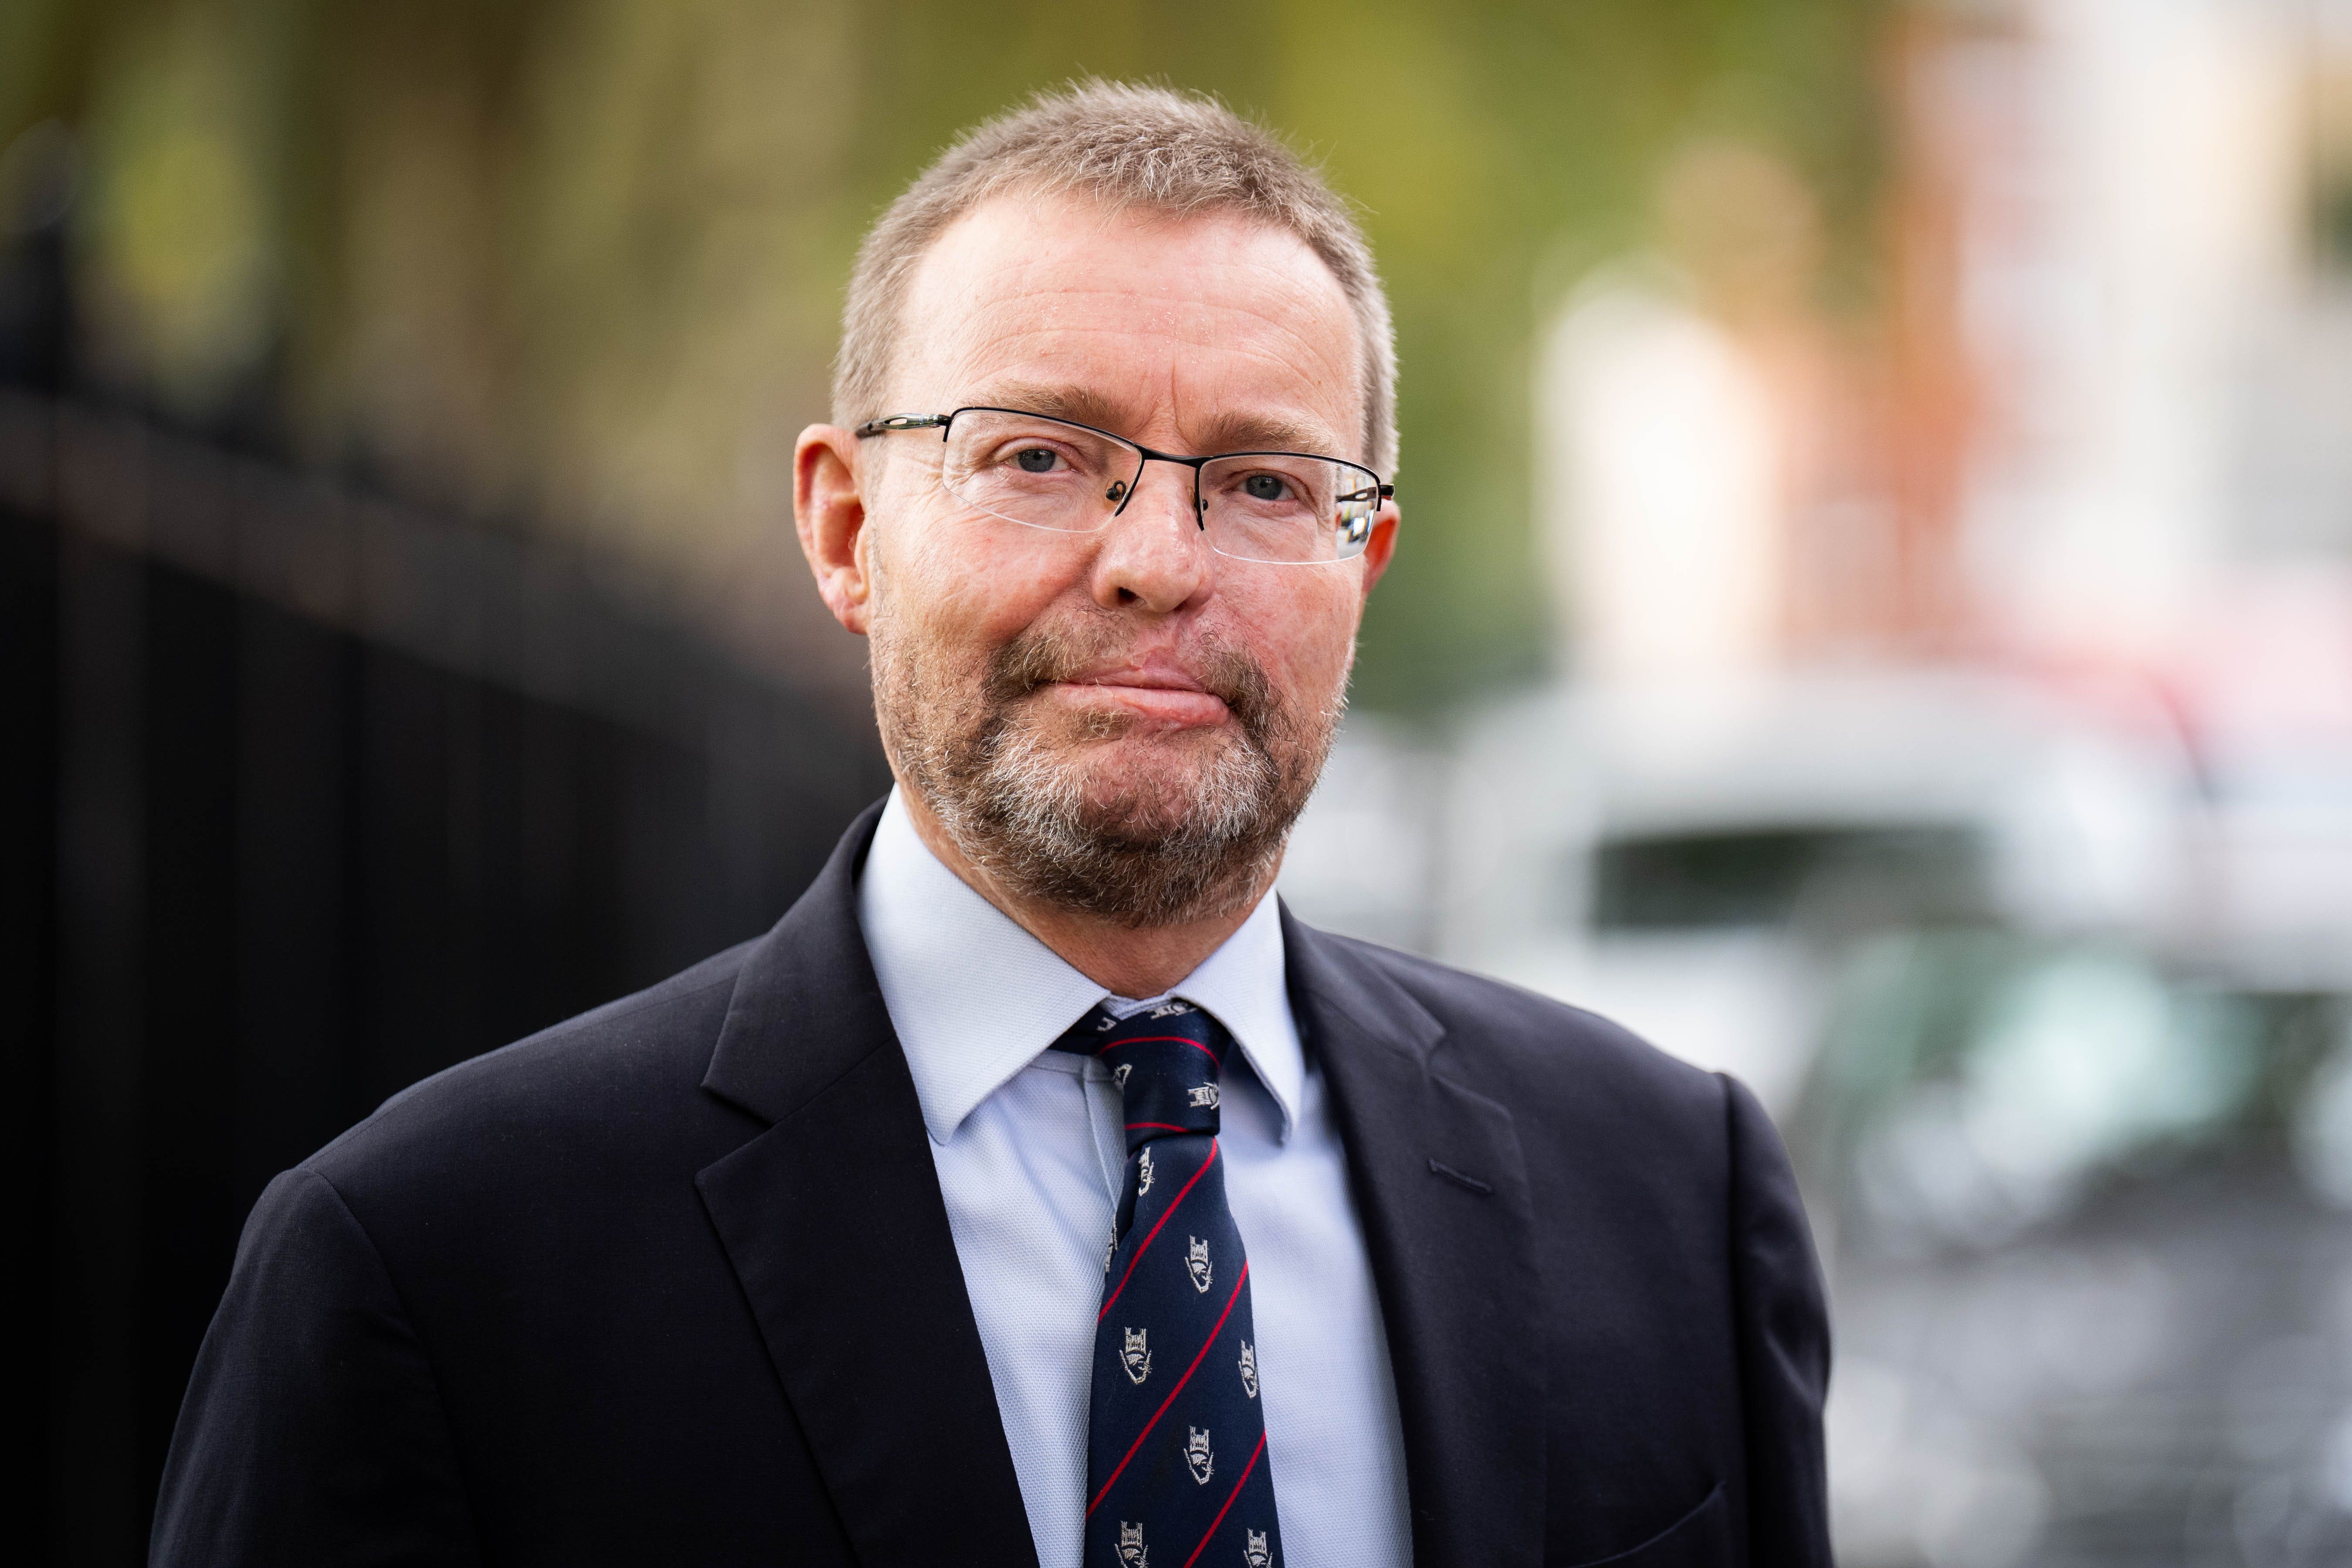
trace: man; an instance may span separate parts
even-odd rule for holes
[[[1818,1277],[1786,1159],[1752,1099],[1570,1007],[1297,924],[1268,892],[1340,712],[1361,605],[1395,550],[1393,365],[1385,305],[1362,237],[1341,203],[1277,142],[1210,102],[1162,91],[1094,85],[1041,100],[951,149],[877,223],[852,281],[833,424],[800,437],[796,520],[824,603],[870,645],[877,718],[898,783],[774,931],[658,986],[418,1085],[272,1186],[255,1211],[178,1429],[154,1535],[158,1563],[1248,1564],[1826,1563],[1820,1412],[1828,1352]]]

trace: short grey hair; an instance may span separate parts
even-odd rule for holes
[[[981,124],[949,148],[881,215],[862,243],[851,279],[833,389],[835,420],[845,426],[898,411],[883,408],[906,295],[923,254],[948,226],[985,201],[1007,194],[1079,195],[1118,208],[1140,207],[1179,215],[1232,211],[1286,229],[1306,243],[1334,274],[1355,316],[1362,364],[1361,420],[1369,464],[1389,477],[1396,460],[1394,339],[1389,306],[1367,240],[1351,210],[1317,171],[1272,132],[1239,116],[1213,98],[1158,88],[1089,80],[1039,93],[1026,106]]]

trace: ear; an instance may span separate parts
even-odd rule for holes
[[[1401,517],[1396,502],[1391,499],[1384,503],[1375,521],[1361,558],[1367,563],[1362,582],[1362,592],[1366,598],[1390,564],[1395,550]]]
[[[797,533],[824,602],[845,628],[863,636],[867,629],[867,609],[871,583],[865,552],[866,509],[861,488],[858,440],[850,430],[830,425],[811,425],[799,435],[794,454],[794,510]]]

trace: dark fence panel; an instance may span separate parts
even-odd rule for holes
[[[806,883],[852,814],[887,785],[870,726],[625,603],[563,552],[443,524],[123,419],[20,394],[0,395],[0,977],[16,1036],[5,1123],[16,1186],[11,1247],[50,1321],[46,1357],[14,1360],[12,1408],[29,1413],[45,1464],[17,1517],[38,1560],[112,1564],[141,1561],[156,1479],[189,1365],[226,1276],[241,1220],[265,1183],[410,1081],[636,987],[767,927]]]

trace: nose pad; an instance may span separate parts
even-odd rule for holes
[[[1194,506],[1196,491],[1189,473],[1176,473],[1154,482],[1149,466],[1140,476],[1125,483],[1120,501],[1105,531],[1099,565],[1124,591],[1161,609],[1171,608],[1196,590],[1203,574],[1209,571],[1204,517]],[[1155,488],[1157,483],[1185,487],[1172,495]],[[1181,522],[1189,514],[1194,526],[1187,530]]]
[[[1125,480],[1115,480],[1105,493],[1105,500],[1116,503],[1112,516],[1115,521],[1123,515],[1139,485],[1130,487]],[[1205,516],[1209,504],[1205,497],[1196,495],[1192,506],[1197,530],[1205,532]]]
[[[1126,480],[1114,480],[1105,493],[1105,499],[1116,503],[1112,520],[1121,519],[1143,488],[1143,475],[1139,475],[1132,483]],[[1198,531],[1205,531],[1206,499],[1200,496],[1197,471],[1190,478],[1192,492],[1191,509]],[[1148,462],[1144,473],[1149,474]]]

